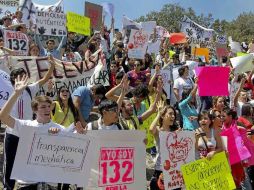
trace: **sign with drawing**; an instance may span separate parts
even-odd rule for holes
[[[166,190],[169,190],[183,187],[184,183],[182,174],[180,170],[181,165],[188,163],[195,160],[195,137],[194,132],[188,131],[180,131],[178,132],[160,132],[159,136],[160,138],[160,146],[161,158],[161,162],[163,166],[164,186]]]
[[[130,39],[128,45],[128,57],[131,58],[143,59],[146,52],[146,51],[148,44],[149,36],[146,31],[142,30],[133,30],[133,29],[131,30]]]

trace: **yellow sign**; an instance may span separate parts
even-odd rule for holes
[[[68,12],[67,15],[67,27],[69,32],[73,32],[85,35],[86,36],[90,36],[90,18],[71,12]]]
[[[184,178],[185,184],[187,190],[231,190],[236,188],[235,185],[231,172],[228,161],[226,157],[225,152],[220,152],[222,153],[217,153],[210,161],[205,158],[181,166],[181,170]]]
[[[237,58],[239,56],[243,56],[249,53],[239,52],[237,52]]]

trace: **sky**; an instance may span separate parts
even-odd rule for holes
[[[107,0],[109,1],[101,0],[92,0],[88,1],[96,4],[100,4],[105,2],[109,2],[115,5],[115,28],[121,27],[122,14],[132,19],[135,19],[148,13],[152,11],[160,11],[164,4],[174,4],[176,3],[185,8],[191,7],[196,13],[198,16],[202,13],[207,16],[210,12],[216,20],[217,18],[221,19],[225,19],[229,21],[237,18],[237,16],[243,12],[247,12],[254,11],[254,0]],[[64,0],[64,8],[66,12],[68,11],[75,12],[79,14],[84,15],[84,8],[85,0]],[[54,4],[59,0],[32,0],[36,3],[43,4]],[[109,23],[109,18],[106,18],[106,24]]]

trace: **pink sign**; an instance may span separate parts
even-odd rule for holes
[[[251,155],[249,151],[246,146],[245,147],[244,141],[236,125],[235,125],[228,128],[224,128],[222,132],[221,131],[221,136],[227,136],[228,141],[227,148],[228,146],[229,160],[231,165],[238,163],[251,157]]]
[[[204,67],[197,67],[195,70],[195,71],[198,75],[198,85],[199,95],[202,96],[228,96],[229,94],[228,88],[228,84],[230,69],[229,67],[220,67],[206,66]]]
[[[103,146],[100,151],[99,170],[101,174],[99,177],[99,187],[103,187],[105,190],[118,189],[127,189],[126,183],[127,184],[135,183],[134,182],[134,148],[132,147],[113,147],[111,148],[107,147],[103,148]]]

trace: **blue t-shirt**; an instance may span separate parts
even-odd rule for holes
[[[194,108],[190,106],[189,106],[188,102],[191,101],[192,97],[190,94],[186,99],[181,101],[179,104],[179,108],[181,112],[181,114],[183,118],[183,129],[186,130],[196,130],[194,129],[198,128],[198,124],[197,120],[192,121],[188,118],[191,116],[196,116],[197,118],[198,114],[195,108]]]
[[[81,102],[80,106],[80,110],[84,119],[88,121],[89,115],[94,105],[94,101],[91,93],[90,88],[83,86],[79,86],[72,94],[72,98],[74,98],[74,96],[78,96],[80,98]]]

